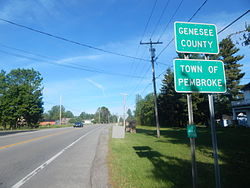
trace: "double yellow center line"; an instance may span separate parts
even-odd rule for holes
[[[70,132],[76,130],[74,129],[72,130],[68,130],[57,133],[47,135],[38,137],[31,139],[26,140],[12,144],[7,145],[3,146],[0,146],[0,150],[3,149],[18,145],[22,144],[27,143],[38,140],[49,137],[63,134],[67,132]]]

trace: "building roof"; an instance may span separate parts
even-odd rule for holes
[[[249,83],[245,85],[242,89],[243,91],[250,90],[250,83]]]

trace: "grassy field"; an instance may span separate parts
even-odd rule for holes
[[[191,166],[191,158],[189,140],[186,135],[186,130],[181,128],[161,128],[161,139],[156,138],[156,132],[153,127],[137,127],[137,134],[133,134],[127,133],[125,139],[110,139],[109,164],[110,181],[114,188],[168,188],[172,187],[181,188],[192,187]],[[221,181],[222,187],[250,187],[250,182],[249,174],[250,172],[250,129],[240,128],[222,128],[217,130],[218,145],[220,161]],[[214,170],[210,129],[208,128],[198,128],[198,137],[196,140],[196,153],[198,177],[198,187],[207,188],[215,187]]]

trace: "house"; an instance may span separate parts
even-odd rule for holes
[[[94,119],[91,119],[87,120],[83,120],[84,122],[84,124],[93,124],[91,123],[95,120]]]
[[[55,125],[56,123],[56,121],[52,120],[46,120],[39,123],[40,126],[52,125]]]
[[[244,100],[238,101],[232,101],[232,106],[233,116],[233,120],[237,121],[239,125],[244,125],[242,126],[250,127],[250,83],[247,83],[242,89],[242,90],[244,94]]]
[[[61,124],[66,125],[67,123],[68,125],[71,118],[62,118],[61,120]]]

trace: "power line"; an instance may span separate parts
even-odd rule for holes
[[[235,23],[237,21],[250,12],[250,10],[247,10],[247,11],[231,22],[226,26],[220,30],[217,34],[219,34],[224,31],[229,27]],[[157,58],[161,55],[164,50],[165,52],[165,50],[174,40],[174,38],[172,38],[172,39],[163,49],[158,55]],[[202,6],[204,6],[207,0],[201,5],[201,6],[194,14],[189,20],[190,22],[192,17],[193,19],[194,15],[196,15],[198,10],[200,10]],[[158,78],[165,72],[163,72],[156,77]]]
[[[206,3],[208,1],[206,0],[203,2],[203,3],[196,11],[188,21],[189,23],[196,15]]]
[[[147,85],[146,86],[142,92],[141,91],[142,95],[146,90],[146,88],[147,90],[149,86],[153,84],[151,83],[150,83]]]
[[[168,23],[167,24],[167,25],[158,39],[158,41],[160,41],[163,35],[167,29],[172,20],[175,16],[182,4],[184,0],[181,0],[178,6],[173,14],[170,19]]]
[[[59,62],[50,61],[46,61],[39,59],[22,55],[15,53],[9,52],[2,50],[0,50],[0,52],[5,54],[17,57],[26,59],[39,62],[44,61],[44,63],[51,64],[63,67],[65,67],[78,70],[82,70],[84,71],[97,73],[111,75],[115,75],[124,77],[128,77],[139,78],[139,79],[143,78],[143,77],[131,75],[126,74],[114,73],[101,71],[96,69],[94,70],[86,68],[79,67],[63,64],[57,63]]]
[[[217,34],[219,34],[225,30],[237,21],[250,12],[250,10],[247,10],[247,11],[237,18],[231,22],[226,26],[220,30]],[[174,36],[169,43],[164,47],[158,55],[157,58],[164,52],[162,51],[165,51],[168,46],[174,41]],[[205,4],[204,2],[198,10],[200,10],[202,6],[206,5]],[[197,14],[197,11],[194,13]],[[193,18],[193,17],[194,16],[190,17]],[[191,21],[191,19],[188,20]]]
[[[21,52],[27,54],[34,56],[36,56],[42,58],[46,60],[56,62],[54,63],[58,63],[61,61],[52,57],[47,56],[32,52],[21,49],[20,49],[6,45],[2,43],[0,43],[0,47],[1,46],[5,48]],[[71,63],[69,64],[74,65],[80,67],[88,68],[93,69],[97,69],[94,67],[87,66],[85,65],[80,65],[75,63]],[[98,69],[101,71],[105,72],[104,70]]]
[[[154,4],[149,17],[145,26],[142,37],[141,42],[143,39],[147,29],[152,16],[155,8],[158,0],[155,0]]]
[[[38,33],[54,38],[67,42],[81,46],[95,50],[107,53],[114,55],[128,58],[133,59],[145,61],[149,62],[148,61],[150,60],[139,58],[140,57],[135,57],[128,55],[120,53],[107,50],[93,46],[79,42],[75,41],[59,36],[52,34],[36,29],[23,25],[1,18],[0,19],[0,20],[5,22],[22,28]]]
[[[169,45],[174,41],[174,36],[168,43],[160,52],[157,56],[157,59],[166,49],[166,47],[167,49]]]
[[[235,23],[237,21],[250,12],[250,10],[247,10],[247,11],[237,18],[230,23],[218,32],[218,34],[219,34]]]
[[[168,0],[165,5],[158,20],[156,25],[150,37],[152,39],[153,36],[155,32],[158,27],[158,25],[159,25],[162,18],[168,6],[170,0]]]
[[[188,20],[189,23],[196,15],[206,3],[208,1],[206,0],[202,3],[202,4],[195,12]],[[166,49],[174,40],[174,36],[169,42],[160,52],[157,57],[158,58]]]
[[[142,41],[144,37],[150,21],[156,6],[158,0],[155,0],[154,4],[152,8],[148,19],[144,28],[144,30],[140,41]],[[138,61],[135,67],[134,69],[134,59],[131,64],[130,69],[134,71],[130,71],[132,72],[132,75],[136,73],[139,65]],[[137,57],[138,51],[141,45],[138,43],[137,50],[136,49],[136,53],[135,57],[136,55]],[[131,80],[129,79],[126,81],[128,82]],[[144,54],[140,57],[143,58]],[[123,87],[125,87],[127,83],[123,85],[125,86]]]
[[[128,97],[132,96],[133,91],[136,91],[139,86],[143,80],[143,78],[141,79],[140,80],[137,84],[135,88],[132,90],[128,96]],[[150,70],[151,66],[150,64],[149,66],[145,72],[142,77],[145,77]]]

